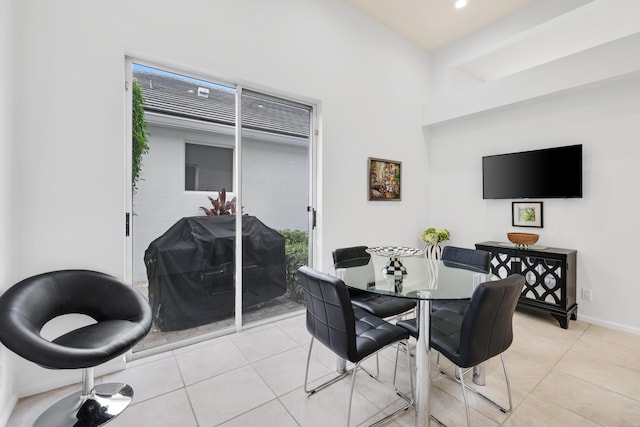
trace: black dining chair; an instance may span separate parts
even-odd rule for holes
[[[467,424],[471,426],[470,413],[466,390],[471,390],[490,402],[506,414],[512,410],[512,402],[510,384],[503,354],[510,346],[513,340],[512,320],[525,280],[522,275],[515,274],[501,280],[484,282],[478,285],[473,293],[467,309],[463,314],[444,310],[432,312],[431,321],[430,347],[437,351],[456,365],[456,375],[452,375],[443,370],[440,372],[461,383],[466,412]],[[498,355],[500,356],[506,383],[508,399],[508,407],[504,407],[476,389],[466,384],[464,380],[464,374],[474,367]],[[406,329],[416,339],[419,333],[415,321],[400,320],[397,325]]]
[[[376,294],[357,289],[349,288],[349,292],[352,304],[370,313],[382,318],[389,318],[401,315],[415,309],[415,300],[399,298]],[[340,248],[336,249],[332,252],[334,264],[352,261],[346,264],[350,267],[363,266],[368,264],[371,256],[366,250],[368,246],[353,246],[355,247]],[[375,274],[371,265],[371,280],[374,280]]]
[[[304,389],[306,393],[313,394],[335,383],[349,374],[353,375],[351,385],[346,426],[350,423],[352,401],[357,371],[363,361],[391,344],[402,342],[406,345],[409,334],[405,329],[387,322],[352,305],[350,299],[347,287],[343,281],[338,278],[318,271],[303,265],[298,271],[301,279],[306,307],[306,327],[311,336],[305,374]],[[308,388],[308,378],[311,353],[316,339],[338,356],[354,364],[353,368],[335,377],[312,389]],[[379,420],[377,424],[409,408],[413,403],[413,399],[402,393],[398,393],[408,404]],[[411,371],[409,367],[409,379],[413,388]],[[410,367],[410,359],[407,352],[407,363]],[[396,364],[398,355],[396,349]]]
[[[48,369],[82,369],[82,390],[63,399],[49,408],[37,420],[33,426],[75,426],[90,427],[105,424],[122,412],[132,402],[133,390],[128,384],[114,383],[94,385],[94,367],[123,354],[131,348],[147,334],[152,324],[151,310],[147,301],[133,286],[107,274],[84,270],[63,270],[45,273],[25,279],[6,290],[0,297],[0,340],[7,348],[26,359]],[[94,319],[94,323],[73,330],[53,339],[47,339],[40,334],[45,323],[64,314],[84,314]]]
[[[483,250],[479,250],[450,246],[444,246],[442,253],[442,261],[445,266],[453,264],[457,268],[463,268],[468,270],[486,274],[490,272],[491,262],[491,253]],[[468,305],[468,301],[464,301],[434,301],[432,304],[432,311],[446,310],[463,314]]]

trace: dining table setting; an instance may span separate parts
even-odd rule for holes
[[[491,273],[479,272],[468,264],[425,256],[424,249],[399,246],[380,246],[367,248],[366,252],[371,256],[337,262],[334,266],[336,276],[344,281],[349,288],[376,294],[414,300],[416,305],[416,327],[421,332],[418,336],[415,350],[416,370],[415,395],[416,427],[428,426],[431,417],[430,410],[430,335],[421,331],[430,331],[430,316],[433,302],[458,301],[468,301],[479,283],[500,279]]]

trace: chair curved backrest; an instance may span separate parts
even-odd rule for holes
[[[349,282],[360,283],[375,286],[375,272],[373,264],[371,261],[371,255],[367,252],[368,246],[356,246],[352,247],[334,249],[333,254],[334,265],[340,262],[340,268],[336,268],[336,274],[341,278]],[[386,318],[399,315],[415,308],[415,304],[412,300],[396,298],[390,296],[373,294],[362,289],[357,289],[349,286],[348,291],[353,305],[379,317]]]
[[[299,269],[306,307],[306,328],[311,335],[339,356],[352,362],[359,362],[356,347],[355,317],[348,290],[343,281],[338,278],[315,270],[307,266],[303,266]]]
[[[349,266],[353,266],[366,265],[364,261],[366,258],[367,262],[372,257],[367,251],[366,253],[367,246],[353,246],[355,247],[340,248],[336,249],[332,252],[333,260],[334,264],[350,260],[354,260],[354,264],[349,264]]]
[[[459,342],[459,360],[454,362],[459,366],[465,368],[477,365],[505,351],[511,344],[513,340],[513,332],[512,321],[516,306],[525,282],[524,276],[515,274],[501,280],[485,282],[480,284],[476,287],[462,321]]]
[[[96,366],[124,353],[144,337],[151,328],[151,310],[147,301],[133,286],[107,274],[85,270],[60,270],[41,274],[25,279],[8,289],[0,298],[0,342],[17,354],[46,368],[57,369],[75,369]],[[69,332],[51,341],[42,337],[39,332],[47,322],[63,314],[84,314],[94,319],[96,323]]]
[[[444,246],[442,253],[442,260],[445,265],[450,261],[460,264],[462,264],[470,270],[485,273],[489,273],[490,271],[491,253],[483,250],[479,250],[450,246]]]

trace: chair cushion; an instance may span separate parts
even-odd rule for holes
[[[87,367],[95,366],[113,358],[115,354],[121,353],[121,349],[133,347],[147,331],[138,323],[125,320],[108,320],[73,330],[53,340],[52,343],[63,347],[58,349],[57,358],[76,357],[82,353],[82,362],[76,362],[76,366]],[[59,361],[53,360],[48,364],[55,365]]]
[[[396,325],[405,329],[406,329],[409,334],[413,337],[417,339],[418,337],[418,330],[416,318],[411,318],[413,319],[406,319],[400,320],[396,322]]]
[[[386,346],[398,341],[410,338],[407,330],[385,321],[376,316],[368,314],[356,319],[355,325],[356,333],[356,342],[357,360],[349,360],[355,363],[376,352]]]
[[[446,310],[441,310],[432,313],[431,322],[431,347],[441,353],[449,359],[455,362],[456,357],[459,352],[460,336],[460,331],[464,315]]]
[[[459,348],[460,328],[464,315],[444,310],[436,312],[432,312],[431,319],[431,347],[445,354],[448,358],[458,352]],[[417,339],[419,333],[416,318],[397,321],[396,325],[405,329],[413,337]]]
[[[415,308],[415,301],[411,299],[406,299],[375,294],[367,292],[359,292],[357,293],[351,294],[351,301],[353,305],[379,317],[384,318],[399,315]]]

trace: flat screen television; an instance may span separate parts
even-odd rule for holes
[[[483,199],[549,198],[582,198],[582,145],[576,145],[529,151],[487,156],[482,157]]]

